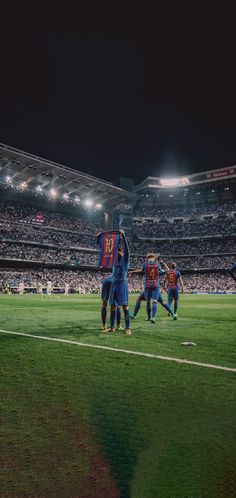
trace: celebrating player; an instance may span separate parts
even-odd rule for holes
[[[157,305],[160,292],[160,276],[166,272],[169,269],[167,265],[161,261],[158,263],[158,256],[150,252],[147,256],[146,261],[141,269],[133,270],[129,272],[130,275],[134,273],[144,273],[145,277],[145,296],[147,312],[147,317],[150,318],[151,323],[155,323],[156,319],[157,309]],[[162,264],[164,269],[162,269],[161,264]]]
[[[107,310],[107,306],[109,299],[112,283],[113,279],[113,275],[109,276],[103,280],[102,285],[101,293],[102,305],[101,312],[102,326],[102,330],[107,330],[106,325]],[[118,330],[123,330],[123,328],[121,325],[121,311],[119,306],[118,306],[116,311],[117,329]]]
[[[174,300],[174,315],[177,320],[177,314],[179,299],[179,283],[181,287],[181,291],[184,292],[183,283],[180,272],[177,269],[175,262],[171,264],[171,269],[166,272],[165,283],[167,283],[168,300],[168,304],[171,309],[172,305],[173,298]]]
[[[114,332],[115,319],[117,311],[117,307],[122,306],[124,312],[125,322],[125,331],[126,335],[131,335],[130,326],[130,319],[128,301],[127,273],[129,264],[130,254],[128,243],[123,230],[120,231],[121,239],[118,248],[118,259],[113,268],[113,279],[111,287],[110,296],[111,313],[110,314],[110,327],[107,332]]]
[[[141,306],[142,301],[146,301],[145,295],[145,291],[143,291],[139,296],[137,299],[135,306],[135,308],[133,314],[131,315],[131,319],[135,319],[136,318]],[[175,321],[177,319],[174,314],[172,308],[166,303],[165,302],[162,294],[161,291],[160,291],[158,299],[158,303],[165,308],[169,315],[170,314]],[[147,316],[146,321],[150,321],[151,319],[151,309],[150,302],[147,311]]]

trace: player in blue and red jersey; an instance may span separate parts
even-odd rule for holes
[[[146,301],[145,295],[145,291],[143,291],[139,296],[136,301],[135,308],[133,314],[131,315],[131,319],[135,319],[140,309],[142,301]],[[165,302],[161,291],[160,291],[158,299],[158,303],[165,308],[169,315],[171,315],[174,320],[176,319],[174,315],[174,313],[171,307],[166,303]],[[151,319],[151,308],[150,303],[149,306],[147,308],[147,316],[146,321],[150,321]]]
[[[128,294],[127,275],[130,257],[130,253],[128,243],[123,230],[120,231],[121,239],[118,248],[118,254],[117,261],[113,268],[113,279],[110,294],[110,304],[111,308],[110,321],[110,327],[107,332],[114,332],[115,319],[118,307],[122,306],[124,312],[125,324],[125,331],[126,335],[131,335],[130,326],[130,318],[128,302]]]
[[[230,275],[236,282],[236,261],[229,270]]]
[[[109,275],[108,277],[103,280],[102,285],[101,294],[102,306],[101,310],[102,328],[104,330],[106,330],[106,328],[107,306],[109,299],[113,279],[113,275]],[[116,317],[117,323],[117,330],[124,330],[121,326],[121,314],[120,307],[117,307]]]
[[[160,276],[164,274],[169,269],[167,265],[160,261],[158,263],[158,258],[155,254],[151,253],[147,255],[146,261],[143,266],[142,269],[129,272],[130,274],[137,273],[144,273],[145,279],[145,298],[147,305],[147,316],[151,316],[151,322],[155,324],[155,320],[157,312],[157,305],[160,292]],[[161,266],[161,263],[162,263],[164,270]]]
[[[175,318],[177,318],[177,314],[179,299],[179,286],[181,286],[181,291],[184,292],[183,283],[180,272],[177,269],[176,263],[172,263],[171,265],[171,269],[166,272],[165,281],[165,282],[167,286],[168,300],[168,304],[171,308],[172,306],[172,302],[174,299],[174,314]]]

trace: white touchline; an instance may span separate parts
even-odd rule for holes
[[[236,372],[236,368],[217,365],[205,363],[183,359],[178,358],[159,355],[154,354],[123,349],[86,343],[64,339],[61,339],[52,337],[42,336],[12,331],[0,329],[0,333],[15,335],[37,339],[44,340],[52,341],[62,343],[70,344],[83,347],[106,350],[116,352],[145,357],[167,361],[175,362],[181,364],[187,364],[226,371]]]

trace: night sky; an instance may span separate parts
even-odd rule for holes
[[[110,180],[122,175],[142,180],[148,175],[182,174],[215,168],[236,163],[236,42],[235,34],[236,18],[235,2],[228,1],[226,7],[223,2],[212,2],[212,7],[200,6],[200,2],[163,2],[163,6],[150,8],[133,3],[132,7],[123,6],[118,2],[105,7],[99,1],[84,8],[66,2],[63,8],[53,2],[33,2],[15,7],[13,2],[1,12],[0,141],[7,144],[65,164],[74,168]]]

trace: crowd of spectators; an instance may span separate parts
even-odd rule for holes
[[[187,269],[197,269],[201,268],[214,269],[225,269],[231,267],[236,259],[236,250],[235,254],[229,255],[215,255],[217,256],[210,255],[206,255],[190,257],[181,257],[183,258],[177,257],[173,258],[167,257],[164,258],[166,264],[170,267],[171,263],[175,262],[180,270]],[[137,268],[141,268],[145,260],[145,257],[135,256],[131,256],[131,267]]]
[[[0,220],[25,223],[34,223],[35,217],[39,212],[42,213],[44,220],[43,225],[46,226],[90,234],[95,233],[99,230],[101,223],[95,223],[91,221],[86,220],[84,215],[84,218],[77,216],[73,217],[62,213],[49,211],[45,210],[41,210],[36,207],[24,206],[19,203],[10,204],[9,202],[0,202]]]
[[[32,246],[33,245],[2,242],[0,242],[0,259],[18,259],[32,261],[38,261],[46,263],[56,263],[94,265],[98,262],[98,258],[97,254],[93,254],[79,251],[60,248],[61,249],[50,249],[46,247]]]
[[[0,292],[16,291],[20,282],[24,283],[26,292],[36,291],[38,284],[42,284],[45,288],[49,280],[52,282],[54,291],[65,289],[65,284],[69,284],[70,291],[84,294],[90,293],[95,294],[100,293],[102,280],[108,275],[100,272],[91,272],[51,270],[43,270],[39,271],[27,270],[17,270],[8,269],[0,271]],[[200,292],[229,292],[236,291],[235,282],[228,274],[205,273],[203,274],[183,275],[184,291],[189,293]],[[132,293],[141,292],[143,289],[143,277],[138,275],[134,275],[129,278],[129,291]],[[162,282],[162,291],[164,291]]]
[[[74,265],[88,265],[97,266],[98,262],[98,252],[84,252],[80,250],[61,248],[51,248],[26,244],[12,243],[0,241],[0,259],[18,259],[32,261],[39,261],[43,263],[60,263]],[[201,256],[197,255],[192,257],[188,256],[186,257],[164,256],[165,261],[169,266],[174,260],[180,269],[215,268],[227,268],[233,263],[236,258],[236,250],[233,254],[223,255],[225,254],[213,255],[202,254]],[[140,256],[131,254],[130,267],[141,268],[146,257],[140,253]]]
[[[227,217],[227,220],[223,217],[219,217],[217,218],[206,218],[203,220],[189,220],[188,222],[185,220],[180,220],[173,222],[167,220],[161,221],[153,219],[151,220],[145,220],[141,223],[135,223],[133,227],[134,232],[138,237],[163,238],[182,238],[184,237],[213,235],[217,234],[224,235],[236,233],[236,217]]]
[[[192,204],[188,206],[161,207],[160,205],[152,206],[154,205],[145,205],[139,202],[134,209],[134,216],[139,217],[153,217],[161,219],[171,219],[181,217],[197,217],[210,214],[225,215],[231,212],[236,212],[236,201],[230,201],[218,203],[217,202],[206,204]]]
[[[44,211],[44,223],[39,225],[33,222],[35,218],[36,208],[24,207],[20,204],[7,204],[1,201],[0,206],[0,259],[21,259],[29,261],[39,261],[43,263],[66,264],[77,266],[87,265],[97,266],[98,258],[96,247],[96,234],[99,226],[81,218],[74,218],[61,213],[48,212]],[[180,237],[180,239],[147,243],[145,241],[133,242],[129,241],[131,252],[131,267],[142,267],[146,253],[152,251],[160,254],[169,265],[174,259],[180,269],[217,268],[227,268],[235,260],[236,250],[236,240],[233,236],[225,238],[209,240],[200,238],[190,241],[182,241],[181,237],[199,234],[200,237],[207,235],[215,235],[236,232],[236,218],[216,218],[193,221],[177,222],[173,224],[167,221],[163,222],[153,220],[139,224],[138,233],[147,237]],[[225,215],[228,209],[233,209],[234,203],[229,203],[216,206],[217,215]],[[86,248],[89,252],[84,251],[79,248]],[[195,208],[192,206],[192,216]],[[47,244],[53,246],[47,248]]]
[[[142,242],[136,243],[132,243],[131,246],[132,253],[145,255],[148,252],[153,251],[162,255],[171,256],[175,257],[178,255],[193,255],[217,253],[221,254],[229,252],[236,252],[236,238],[226,238],[224,239],[214,239],[216,240],[199,239],[191,241],[182,241],[182,240],[170,242],[169,241],[153,243],[148,243]]]
[[[50,229],[36,226],[32,225],[28,225],[12,223],[0,223],[0,240],[8,239],[9,240],[20,240],[25,241],[36,242],[40,244],[52,244],[61,246],[66,247],[77,246],[89,248],[94,248],[96,243],[96,232],[91,231],[91,234],[86,234],[74,232],[64,232],[57,229]]]

